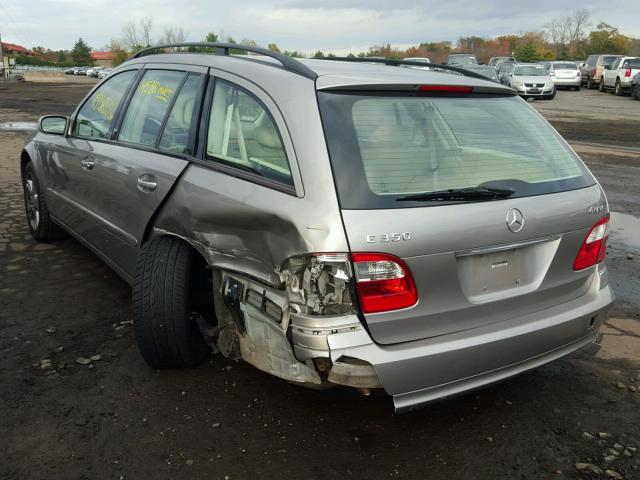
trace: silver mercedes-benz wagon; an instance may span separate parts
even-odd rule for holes
[[[224,44],[182,44],[144,49],[98,84],[70,117],[43,116],[37,133],[26,143],[20,159],[29,229],[36,240],[51,241],[69,233],[90,248],[132,285],[135,335],[144,359],[153,369],[196,366],[214,350],[289,381],[316,388],[345,385],[367,393],[380,387],[392,396],[398,411],[495,382],[554,360],[595,342],[613,298],[604,262],[609,220],[607,200],[599,184],[561,136],[512,89],[456,67],[431,65],[429,69],[399,68],[413,63],[380,59],[297,60],[264,49]],[[252,55],[229,55],[233,48]]]

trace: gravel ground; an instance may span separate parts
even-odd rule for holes
[[[93,255],[73,239],[44,245],[30,240],[24,216],[17,162],[24,135],[0,132],[0,365],[0,397],[4,408],[0,421],[0,479],[201,479],[304,478],[315,479],[376,478],[553,479],[640,478],[640,294],[638,237],[621,221],[640,218],[640,152],[576,143],[576,147],[605,188],[614,211],[625,213],[612,234],[609,262],[612,281],[619,299],[605,328],[603,347],[595,357],[583,352],[502,383],[408,414],[394,415],[391,401],[381,394],[366,398],[346,389],[319,392],[301,389],[245,365],[214,356],[195,370],[153,372],[143,362],[133,341],[129,287]],[[31,121],[44,113],[69,113],[86,92],[87,85],[0,84],[0,121]],[[620,118],[598,122],[594,132],[607,128],[633,140],[628,146],[640,149],[640,137],[628,134],[629,124]],[[571,103],[572,92],[561,92],[553,102]],[[589,134],[574,136],[565,132],[570,141],[595,141]],[[562,117],[581,125],[580,110]],[[564,121],[543,110],[560,130]],[[605,96],[616,101],[627,101],[640,107],[640,102]],[[76,363],[79,356],[89,360],[83,365]]]

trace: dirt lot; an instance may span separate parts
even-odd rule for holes
[[[156,372],[146,367],[135,346],[132,332],[129,288],[92,254],[72,239],[49,245],[32,242],[26,228],[17,165],[23,134],[0,132],[0,391],[3,414],[0,418],[0,479],[224,479],[283,478],[335,479],[352,478],[576,479],[617,478],[614,473],[596,473],[609,469],[628,479],[640,478],[640,390],[640,350],[640,236],[633,222],[640,218],[640,136],[622,117],[581,121],[582,111],[597,92],[561,92],[555,101],[535,104],[571,140],[609,144],[594,146],[576,142],[576,147],[606,189],[614,211],[629,214],[615,217],[608,263],[619,300],[605,329],[604,347],[594,358],[583,352],[491,387],[405,415],[394,415],[391,401],[383,395],[364,397],[343,388],[325,392],[306,391],[260,372],[250,366],[216,357],[194,370]],[[87,90],[87,85],[0,84],[0,121],[30,121],[44,113],[69,113]],[[607,101],[623,102],[640,112],[640,103],[607,95]],[[628,149],[612,149],[608,138],[623,139]],[[75,364],[76,357],[101,356],[89,365]],[[579,95],[585,107],[568,108]],[[612,137],[598,137],[605,130]]]

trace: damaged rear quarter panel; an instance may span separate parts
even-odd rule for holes
[[[227,271],[236,271],[260,280],[273,287],[281,286],[280,268],[288,258],[313,252],[349,252],[341,217],[319,113],[313,82],[295,75],[285,80],[293,87],[284,92],[278,78],[271,78],[272,85],[263,85],[266,91],[272,92],[265,104],[278,105],[271,108],[287,150],[287,156],[293,172],[298,169],[305,189],[298,189],[298,197],[218,171],[201,164],[193,163],[186,170],[157,218],[151,231],[152,236],[171,234],[179,236],[190,242],[203,256],[212,267]],[[291,76],[287,71],[281,74]],[[244,86],[246,82],[237,81]]]

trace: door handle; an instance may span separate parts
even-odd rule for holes
[[[153,191],[157,188],[157,182],[153,181],[145,180],[145,176],[140,176],[142,177],[138,177],[137,182],[138,189],[144,192],[148,192]]]
[[[87,170],[89,170],[93,169],[95,162],[93,155],[88,157],[84,158],[81,162],[82,167]]]

